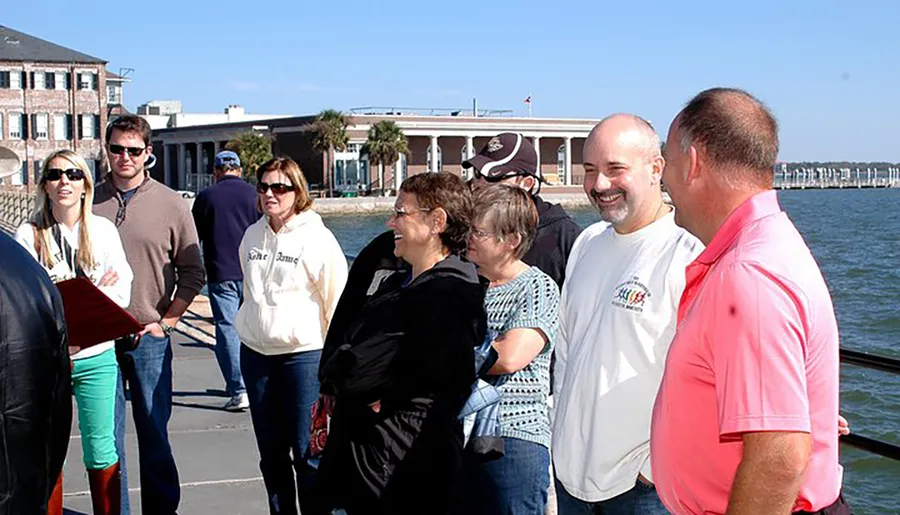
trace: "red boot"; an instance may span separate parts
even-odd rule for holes
[[[91,495],[94,515],[119,515],[121,511],[120,501],[121,497],[119,464],[117,463],[103,470],[89,470],[88,472]]]
[[[47,508],[47,515],[62,515],[63,503],[62,472],[60,474],[48,501]]]

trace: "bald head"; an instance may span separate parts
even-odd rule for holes
[[[693,98],[678,115],[671,127],[679,132],[681,152],[688,152],[691,146],[701,147],[711,165],[749,172],[763,180],[771,180],[779,149],[777,120],[763,103],[745,91],[729,88],[714,88],[702,92]]]
[[[651,160],[659,156],[661,147],[660,140],[650,123],[638,116],[631,114],[615,114],[605,118],[593,128],[585,142],[585,147],[597,145],[603,146],[612,145],[623,148],[639,150],[647,160]]]
[[[650,124],[638,116],[627,114],[616,114],[606,118],[593,128],[583,147],[584,180],[583,187],[588,197],[600,213],[601,219],[612,224],[618,232],[623,234],[635,231],[653,222],[658,214],[663,212],[660,185],[660,177],[665,163],[660,154],[660,140]]]

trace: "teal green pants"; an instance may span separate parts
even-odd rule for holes
[[[117,463],[118,457],[115,446],[114,429],[114,420],[117,371],[117,362],[114,348],[92,357],[73,360],[72,382],[74,395],[77,403],[77,411],[81,435],[84,464],[87,470],[103,470]]]

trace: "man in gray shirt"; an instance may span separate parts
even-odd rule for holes
[[[139,116],[128,115],[117,119],[107,127],[107,149],[111,171],[95,191],[94,213],[114,222],[119,230],[125,252],[134,273],[129,311],[144,327],[132,344],[121,347],[120,366],[131,391],[132,409],[138,440],[141,476],[142,512],[157,515],[170,515],[176,512],[181,497],[177,470],[168,439],[167,427],[172,407],[172,363],[171,332],[204,284],[204,270],[194,222],[186,202],[177,193],[150,177],[144,166],[152,152],[150,126]],[[116,412],[118,428],[124,420],[124,395],[120,395]],[[128,504],[123,473],[123,507]],[[118,449],[124,471],[124,451]]]

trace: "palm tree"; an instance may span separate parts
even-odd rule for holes
[[[370,163],[379,165],[379,189],[384,192],[384,165],[396,163],[401,154],[408,155],[408,140],[401,130],[394,121],[384,120],[373,125],[368,132],[368,138],[361,150],[361,154],[368,155]],[[400,173],[398,168],[394,173]]]
[[[272,150],[272,144],[273,136],[267,133],[262,133],[250,130],[239,134],[225,145],[225,149],[238,153],[242,165],[244,177],[252,181],[255,181],[256,172],[259,167],[273,157]]]
[[[334,162],[334,152],[346,150],[349,139],[346,128],[350,123],[348,116],[338,110],[326,109],[319,113],[314,120],[307,126],[313,133],[313,149],[323,154],[323,180],[330,196],[333,194],[332,173]]]

